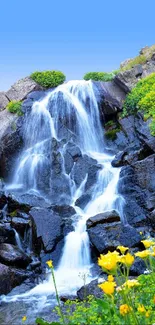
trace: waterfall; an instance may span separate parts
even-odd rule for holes
[[[83,155],[85,154],[90,157],[96,159],[100,167],[98,173],[96,182],[91,191],[91,199],[83,210],[76,206],[76,201],[86,190],[87,175],[81,184],[77,187],[72,178],[72,173],[66,175],[64,164],[64,150],[60,151],[62,158],[62,171],[69,182],[71,196],[70,203],[75,209],[77,213],[73,222],[74,230],[66,236],[62,256],[55,272],[56,280],[59,293],[76,293],[77,289],[84,284],[80,274],[87,274],[87,281],[91,281],[91,261],[88,235],[86,229],[86,221],[90,217],[108,210],[116,209],[120,214],[123,221],[123,207],[124,201],[122,197],[118,192],[117,188],[119,177],[120,169],[112,167],[111,162],[113,158],[105,152],[103,128],[101,124],[99,110],[95,94],[95,90],[92,81],[71,81],[58,87],[53,91],[49,92],[44,99],[34,103],[31,112],[26,114],[24,128],[24,136],[25,146],[21,155],[18,160],[12,183],[12,188],[16,189],[20,188],[25,191],[33,191],[39,193],[43,193],[43,188],[40,186],[39,179],[45,168],[48,171],[51,167],[51,139],[54,138],[60,141],[64,138],[60,130],[60,125],[65,126],[74,137],[74,140],[79,147]],[[48,281],[40,284],[25,295],[45,294],[50,295],[53,290],[51,276]],[[46,180],[46,193],[50,191],[50,182]]]

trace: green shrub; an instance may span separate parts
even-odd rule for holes
[[[50,70],[52,71],[43,71],[41,72],[37,71],[31,74],[30,76],[34,81],[40,85],[45,88],[51,88],[56,87],[64,82],[66,78],[64,74],[60,71]]]
[[[123,106],[123,116],[127,116],[128,115],[137,113],[137,111],[142,111],[144,114],[144,120],[146,120],[151,117],[153,120],[150,125],[150,130],[152,135],[155,135],[155,126],[154,128],[155,121],[154,123],[155,117],[155,73],[152,73],[152,74],[141,80],[137,83],[136,87],[132,89],[132,90],[128,96],[127,96]]]
[[[116,70],[110,73],[102,72],[90,72],[85,74],[83,78],[85,80],[101,81],[104,81],[105,82],[113,80],[114,76],[118,73],[118,70]]]
[[[23,113],[21,109],[22,105],[22,102],[20,101],[11,101],[11,103],[10,101],[6,107],[10,113],[13,113],[18,115],[19,116],[23,115]]]

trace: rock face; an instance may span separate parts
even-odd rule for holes
[[[29,77],[27,77],[22,79],[21,79],[14,84],[6,93],[7,98],[11,101],[13,100],[20,101],[26,98],[29,93],[33,91],[40,90],[43,88],[40,86],[34,81]]]
[[[33,275],[32,274],[32,273],[28,271],[21,270],[4,265],[0,263],[0,294],[7,294],[15,287],[19,285],[27,278]]]
[[[0,244],[0,262],[5,263],[9,265],[16,265],[20,267],[24,267],[28,265],[30,262],[30,258],[28,258],[28,256],[19,250],[16,246],[10,244],[2,243],[4,244]]]
[[[8,98],[6,97],[5,92],[0,92],[0,111],[4,110],[7,105],[9,102]]]
[[[79,300],[85,300],[88,296],[92,295],[97,298],[102,298],[103,296],[103,292],[98,286],[98,281],[96,280],[94,280],[92,281],[88,284],[82,287],[77,291],[77,295]]]
[[[144,54],[147,58],[145,63],[135,65],[132,69],[120,72],[118,75],[116,75],[114,80],[115,82],[123,91],[128,92],[134,87],[139,80],[154,72],[155,72],[155,49],[154,47],[154,52],[152,51],[151,57],[149,54],[149,49],[145,48],[140,51],[140,54]],[[126,67],[124,66],[132,60],[127,60],[129,61],[124,62],[123,66]]]
[[[42,238],[42,240],[44,247],[45,251],[51,251],[62,236],[62,233],[61,228],[62,224],[60,216],[51,210],[40,208],[32,208],[30,212],[30,216],[31,216],[36,227],[36,237],[37,239]]]
[[[118,245],[123,245],[129,247],[134,247],[140,244],[141,237],[140,236],[136,230],[132,227],[128,225],[124,225],[120,222],[120,218],[116,211],[112,211],[111,212],[107,212],[90,218],[87,222],[88,233],[90,238],[91,243],[99,253],[103,253],[116,249]]]

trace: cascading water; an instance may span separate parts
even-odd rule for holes
[[[72,81],[58,87],[53,91],[47,94],[43,100],[34,103],[31,112],[25,115],[24,134],[25,147],[19,159],[13,179],[11,188],[14,189],[22,188],[25,192],[32,191],[44,194],[50,191],[50,181],[45,191],[40,186],[40,176],[46,169],[50,169],[51,149],[50,142],[52,137],[60,141],[62,138],[60,123],[64,125],[75,138],[76,143],[80,148],[82,153],[97,160],[100,167],[98,174],[96,183],[92,189],[91,199],[83,210],[76,206],[76,201],[84,192],[88,174],[78,188],[72,178],[72,172],[68,175],[65,171],[64,160],[63,161],[64,150],[61,150],[63,170],[64,175],[68,179],[70,188],[70,203],[75,209],[77,213],[73,222],[74,227],[74,231],[70,232],[66,237],[62,256],[55,274],[59,293],[64,293],[71,294],[76,292],[79,287],[83,285],[83,281],[78,273],[90,273],[91,263],[88,235],[86,231],[86,221],[89,217],[108,210],[116,209],[120,214],[123,222],[123,205],[124,201],[121,195],[118,194],[117,187],[119,177],[120,169],[112,168],[111,163],[113,157],[105,153],[105,149],[103,131],[100,120],[99,110],[92,81]],[[22,297],[37,295],[50,295],[53,290],[51,278],[39,285]],[[89,274],[87,281],[91,280],[91,274]]]

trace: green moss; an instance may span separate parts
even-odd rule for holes
[[[83,78],[85,80],[101,81],[104,81],[105,82],[113,80],[113,79],[118,72],[118,70],[114,70],[116,71],[112,71],[111,73],[103,72],[90,72],[85,74]]]
[[[105,124],[105,128],[114,126],[115,124],[116,123],[112,120],[111,120],[106,123]]]
[[[114,128],[116,129],[111,129],[105,132],[105,136],[107,139],[114,140],[117,138],[117,132],[121,131],[120,130],[119,128]]]
[[[155,136],[155,126],[154,128],[155,120],[155,73],[150,74],[150,75],[143,79],[138,82],[135,88],[133,88],[131,92],[127,96],[123,106],[123,117],[124,117],[131,114],[135,114],[139,111],[142,111],[144,114],[144,119],[145,121],[150,118],[154,119],[151,121],[150,126],[150,130],[152,135]]]
[[[21,107],[22,109],[22,102],[20,101],[11,101],[11,103],[10,101],[6,107],[10,113],[17,114],[18,116],[22,116],[23,114]]]
[[[41,72],[37,71],[31,74],[30,76],[34,81],[40,85],[45,88],[51,88],[56,87],[64,82],[66,78],[64,74],[60,71],[50,70],[48,71],[43,71]]]
[[[10,213],[11,218],[12,217],[16,217],[17,215],[17,210],[14,210],[14,211]]]

